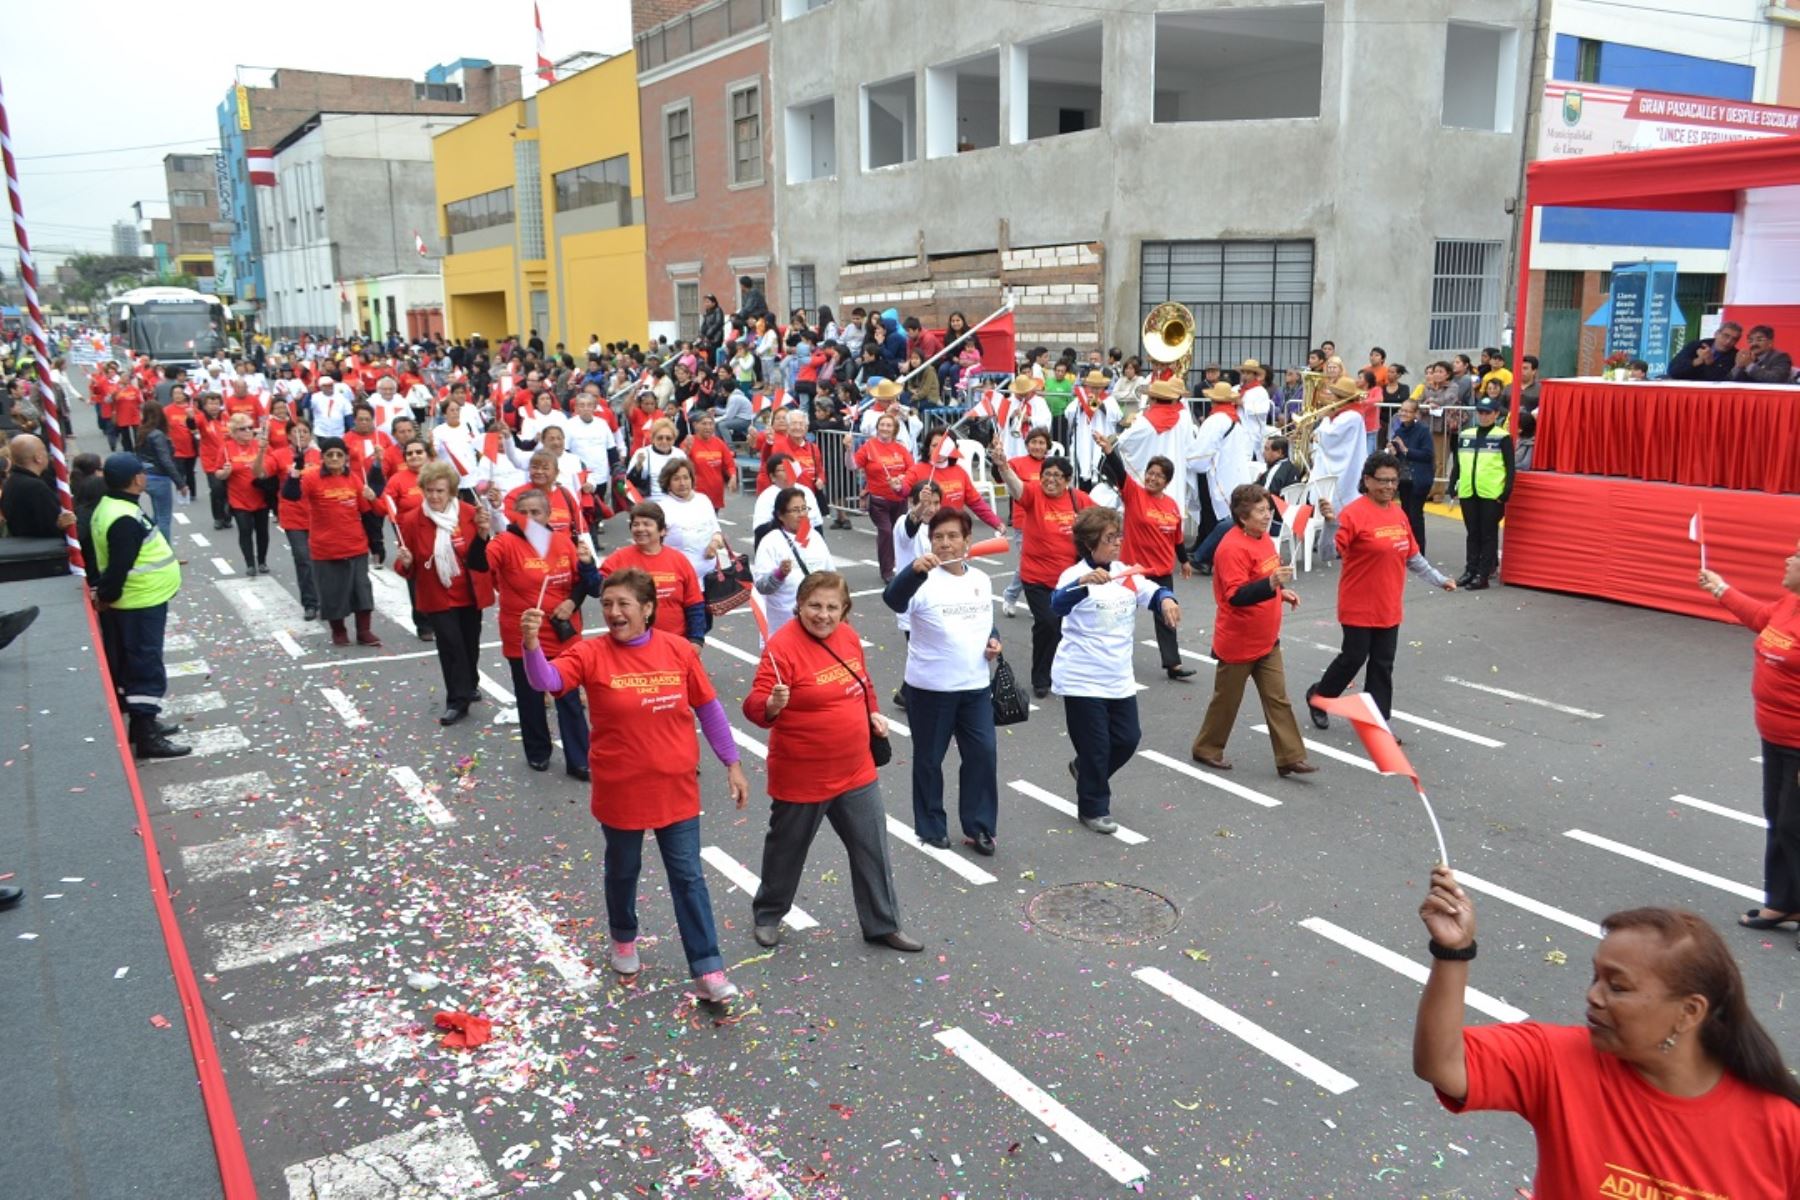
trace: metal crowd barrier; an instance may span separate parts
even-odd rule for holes
[[[853,431],[820,429],[813,431],[823,468],[825,492],[831,515],[849,518],[862,511],[863,474],[854,466],[854,452],[867,438]]]

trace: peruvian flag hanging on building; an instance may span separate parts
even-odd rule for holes
[[[536,44],[536,69],[539,79],[546,84],[553,84],[556,80],[553,64],[547,54],[545,37],[541,17],[537,4],[533,3]]]
[[[416,252],[422,258],[428,257],[428,250],[426,242],[416,229],[413,233]]]
[[[277,182],[272,150],[267,148],[246,148],[246,168],[249,182],[252,187],[275,187]]]

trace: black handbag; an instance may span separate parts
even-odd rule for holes
[[[735,610],[748,601],[753,583],[753,577],[747,556],[732,551],[728,544],[725,548],[728,556],[728,566],[708,571],[702,580],[703,599],[709,614],[716,618]]]
[[[1013,671],[1002,654],[996,657],[996,668],[989,687],[995,726],[1002,726],[1023,723],[1029,719],[1029,701],[1023,689],[1019,684]]]
[[[878,768],[888,765],[892,757],[892,747],[890,739],[886,735],[877,733],[871,724],[869,734],[869,749],[874,765]],[[828,644],[820,642],[831,656],[849,671],[862,689],[865,699],[865,706],[872,715],[873,712],[872,698],[868,683],[862,676],[850,668],[844,661]]]

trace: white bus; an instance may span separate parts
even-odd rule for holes
[[[225,309],[217,297],[189,289],[170,287],[141,287],[119,295],[108,302],[109,327],[115,351],[131,357],[146,355],[155,363],[192,366],[226,348]]]

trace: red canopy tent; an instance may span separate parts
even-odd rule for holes
[[[1694,511],[1705,510],[1709,565],[1750,594],[1771,598],[1778,593],[1783,561],[1800,537],[1800,497],[1598,476],[1521,472],[1508,508],[1503,577],[1507,583],[1569,591],[1708,618],[1729,620],[1715,602],[1693,585],[1699,556],[1685,536]],[[1515,327],[1524,330],[1535,210],[1543,205],[1695,212],[1737,212],[1744,191],[1800,184],[1800,135],[1620,154],[1533,162],[1527,168]],[[1718,429],[1719,453],[1758,453],[1772,431],[1740,427]],[[1517,429],[1520,383],[1514,379],[1511,428]]]

